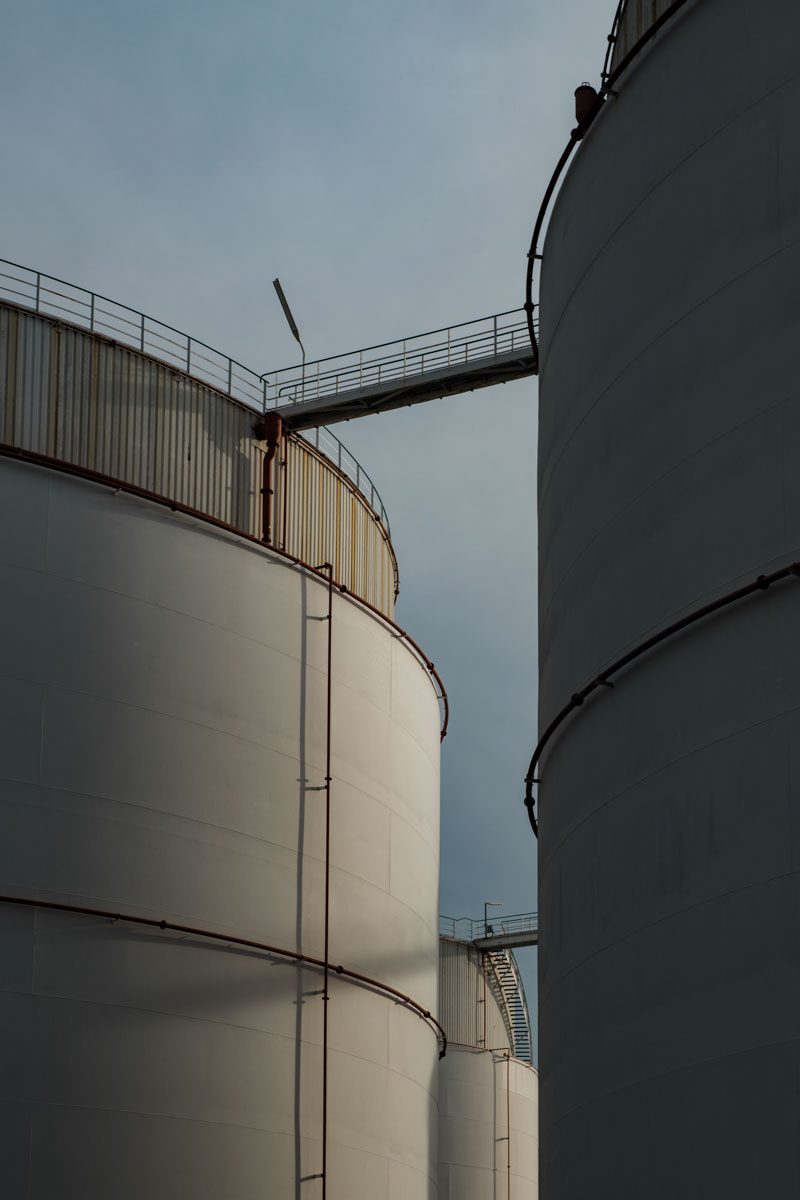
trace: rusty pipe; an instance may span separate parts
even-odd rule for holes
[[[272,546],[273,540],[272,532],[273,500],[274,491],[273,482],[275,456],[282,437],[282,420],[278,412],[269,412],[259,419],[253,429],[255,437],[260,441],[266,442],[262,467],[262,484],[261,488],[262,504],[262,543]]]
[[[321,969],[326,965],[322,959],[256,940],[199,927],[177,923],[157,918],[149,918],[118,911],[7,894],[1,894],[0,902],[24,907],[58,911],[107,919],[114,923],[135,924],[167,931],[173,931],[285,958],[297,963]],[[433,1014],[410,996],[388,984],[342,965],[329,963],[329,967],[334,973],[392,998],[422,1019],[433,1031],[440,1042],[439,1059],[445,1058],[448,1042],[445,1030]]]

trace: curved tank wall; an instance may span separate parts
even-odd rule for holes
[[[535,1200],[538,1196],[538,1077],[534,1067],[513,1057],[507,1021],[492,982],[485,958],[471,943],[443,937],[440,943],[440,984],[439,1017],[448,1037],[448,1052],[440,1064],[439,1087],[439,1200]]]
[[[800,327],[800,74],[797,63],[800,11],[793,0],[695,0],[675,16],[622,78],[579,149],[554,208],[544,251],[539,485],[541,728],[577,689],[640,639],[708,600],[800,557],[800,391],[797,380],[797,332]],[[800,861],[798,585],[793,580],[726,610],[644,658],[570,717],[544,754],[540,792],[540,997],[542,1193],[546,1200],[602,1195],[634,1198],[796,1196],[800,1188],[797,1130],[800,1125]]]
[[[323,582],[257,546],[193,519],[51,470],[2,460],[0,472],[0,893],[123,911],[240,935],[321,957],[323,949],[328,592]],[[173,1200],[177,1196],[233,1200],[320,1196],[322,1039],[321,973],[189,936],[82,916],[0,904],[0,1161],[7,1200]],[[345,597],[333,594],[330,959],[396,987],[433,1010],[436,1003],[439,727],[437,699],[426,671],[388,626]],[[328,1197],[430,1198],[436,1192],[436,1035],[424,1021],[390,997],[332,976],[329,1006]]]
[[[0,453],[27,454],[94,472],[190,508],[285,551],[311,566],[332,563],[335,581],[391,618],[399,585],[397,567],[384,508],[368,475],[329,431],[316,429],[305,437],[284,430],[270,453],[267,429],[260,428],[262,414],[222,390],[149,353],[40,312],[33,312],[0,299]],[[370,491],[371,501],[348,475],[346,469]]]

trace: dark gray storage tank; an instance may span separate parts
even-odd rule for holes
[[[800,557],[800,215],[800,7],[795,0],[689,0],[625,72],[577,151],[554,208],[544,249],[541,301],[542,354],[539,470],[541,729],[575,691],[636,643],[693,609]],[[792,577],[711,617],[641,659],[573,714],[550,744],[541,763],[540,832],[541,1193],[544,1200],[798,1197],[800,1186],[800,583]]]

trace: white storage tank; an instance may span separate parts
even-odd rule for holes
[[[0,903],[0,1171],[4,1200],[262,1200],[266,1196],[429,1200],[436,1193],[438,1036],[434,1020],[437,980],[439,701],[426,663],[391,622],[393,555],[378,515],[325,456],[293,439],[277,459],[305,462],[287,533],[298,538],[314,532],[318,557],[305,566],[258,541],[264,447],[252,433],[253,416],[230,396],[150,356],[7,303],[0,308]],[[367,591],[384,613],[358,600]],[[325,562],[338,563],[330,589]]]
[[[530,1029],[525,995],[512,950],[483,953],[466,940],[443,935],[440,945],[440,991],[439,1018],[448,1036],[448,1053],[440,1064],[439,1200],[535,1200],[538,1196],[538,1076],[530,1061]],[[522,1026],[527,1023],[527,1039]]]
[[[541,728],[608,665],[666,626],[800,558],[800,409],[797,362],[800,303],[799,7],[794,0],[687,0],[624,71],[579,147],[557,197],[543,252],[541,300],[541,403],[539,460]],[[594,692],[558,729],[539,764],[541,1140],[543,1200],[792,1197],[800,1194],[800,957],[798,744],[800,703],[798,585],[790,573],[672,636]],[[626,54],[666,5],[631,0],[623,17]]]

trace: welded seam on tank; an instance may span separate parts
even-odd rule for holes
[[[594,409],[633,365],[660,341],[710,300],[784,252],[796,246],[800,239],[782,245],[777,251],[764,257],[708,294],[687,310],[675,321],[661,330],[659,334],[637,352],[599,394],[570,431],[567,438],[549,464],[540,494],[540,504],[545,500],[559,465],[574,436]],[[632,217],[674,174],[680,170],[708,145],[754,109],[784,88],[800,79],[799,71],[765,94],[712,133],[706,140],[680,160],[651,187],[613,230],[586,267],[562,308],[558,319],[548,340],[549,354],[566,313],[580,287],[596,263]]]
[[[628,931],[597,948],[563,972],[540,999],[539,1012],[543,1009],[558,990],[564,981],[598,957],[631,939],[668,922],[679,920],[685,915],[738,895],[768,887],[794,877],[800,877],[800,868],[793,869],[765,877],[696,901]]]
[[[800,246],[800,237],[785,244],[736,275],[705,296],[663,329],[637,352],[607,384],[578,420],[555,456],[540,494],[540,505],[544,503],[558,468],[572,440],[594,411],[624,376],[662,340],[672,334],[687,320],[727,290],[734,287],[775,260]]]
[[[584,825],[590,822],[608,806],[628,795],[643,785],[655,779],[661,774],[732,739],[746,735],[752,731],[786,719],[800,712],[800,706],[796,706],[757,721],[738,727],[707,742],[696,746],[646,773],[603,800],[596,807],[572,824],[553,848],[540,871],[540,886],[557,854]]]
[[[75,588],[110,595],[126,601],[131,605],[175,615],[188,623],[197,624],[222,632],[228,638],[271,651],[288,662],[297,663],[301,661],[300,655],[291,653],[275,642],[265,641],[251,635],[182,608],[176,608],[156,600],[116,589],[105,584],[83,579],[27,564],[0,560],[0,569],[5,568],[68,584]],[[307,664],[308,669],[324,678],[324,671],[319,667]],[[355,691],[347,683],[341,682],[340,686]],[[274,566],[284,566],[280,561],[275,561]]]
[[[78,588],[118,597],[133,605],[175,615],[187,621],[215,629],[238,641],[269,650],[289,662],[296,663],[300,661],[299,656],[288,652],[272,642],[262,641],[246,633],[227,627],[200,615],[191,613],[184,609],[173,608],[158,601],[118,590],[105,585],[25,564],[0,562],[0,569],[6,567],[46,579],[54,579]],[[217,732],[224,736],[231,736],[248,743],[263,746],[267,744],[224,731],[187,717],[177,717],[162,710],[149,708],[131,701],[126,701],[95,693],[48,683],[44,685],[81,695],[93,696],[146,711],[155,713]],[[411,737],[430,761],[434,761],[416,734],[405,725],[400,726]],[[339,679],[337,686],[355,696],[364,699],[364,694],[345,681]],[[383,713],[391,716],[391,709],[370,699],[370,704]],[[324,679],[325,671],[308,663],[307,668]],[[390,635],[397,641],[404,640],[390,630]],[[7,675],[0,670],[0,677],[26,678]],[[274,565],[279,566],[284,565],[278,560]],[[275,753],[286,754],[276,748]]]
[[[620,1085],[575,1106],[549,1122],[547,1128],[551,1129],[577,1113],[602,1101],[606,1101],[611,1097],[653,1081],[668,1077],[701,1067],[746,1055],[800,1043],[800,1035],[769,1042],[761,1042],[748,1047],[725,1052],[666,1069]]]
[[[17,675],[4,671],[0,671],[0,677],[37,686],[70,695],[80,696],[107,702],[116,706],[128,708],[171,720],[263,749],[296,763],[297,757],[267,742],[263,742],[238,734],[234,734],[190,717],[179,716],[168,711],[146,706],[137,702],[73,687],[68,688],[60,684],[47,681],[33,680],[28,676]]]
[[[674,0],[673,4],[651,24],[637,43],[633,46],[609,75],[605,75],[606,58],[600,90],[589,112],[571,133],[570,138],[558,161],[547,187],[538,211],[527,257],[524,308],[534,361],[534,374],[538,374],[540,367],[540,352],[533,319],[533,313],[536,306],[533,302],[535,262],[543,257],[539,252],[539,241],[548,211],[562,173],[577,146],[602,110],[609,94],[613,94],[613,86],[629,66],[666,25],[682,10],[688,0]]]
[[[264,1133],[285,1138],[289,1141],[293,1141],[293,1135],[277,1129],[272,1129],[266,1126],[255,1126],[248,1124],[235,1124],[223,1119],[213,1119],[197,1116],[188,1116],[165,1112],[109,1105],[91,1105],[83,1103],[70,1103],[58,1101],[32,1099],[24,1101],[33,1108],[48,1110],[54,1109],[90,1113],[113,1113],[133,1116],[155,1121],[167,1121],[191,1125],[195,1124],[212,1128],[221,1128],[253,1133]]]
[[[259,538],[206,513],[136,485],[69,462],[5,443],[0,443],[0,456],[41,468],[54,470],[81,480],[155,504],[208,525],[214,529],[243,540],[250,547],[257,547],[262,554],[273,555],[300,570],[307,572],[320,582],[325,582],[324,577],[312,565],[277,547],[265,545]],[[443,681],[434,664],[411,635],[377,607],[348,589],[345,585],[335,582],[335,586],[340,595],[370,615],[390,630],[398,640],[402,641],[428,673],[435,695],[443,708],[440,741],[447,735],[449,722],[449,701]]]
[[[297,846],[273,841],[258,834],[240,830],[173,811],[135,802],[51,784],[45,784],[3,775],[0,779],[0,787],[6,783],[50,796],[73,797],[90,801],[102,801],[104,805],[164,817],[177,824],[205,828],[225,834],[238,841],[253,842],[293,854],[297,854]],[[434,937],[438,937],[438,926],[432,925],[407,902],[384,888],[374,884],[372,880],[337,864],[336,872],[360,883],[368,883],[422,924]],[[416,833],[412,824],[380,801],[356,786],[345,781],[348,789],[355,791],[378,804],[385,812],[397,818],[409,829]],[[66,815],[98,816],[82,808],[59,804],[54,810]],[[107,823],[142,830],[142,825],[128,819],[102,817]],[[255,863],[265,863],[265,858],[255,854],[244,854],[235,846],[224,846],[226,852],[251,859]],[[30,807],[30,803],[5,799],[5,803],[26,812]],[[322,857],[306,851],[304,856],[319,865],[324,861]],[[194,841],[206,846],[219,848],[218,843],[195,837]],[[428,842],[421,838],[427,850],[436,858],[434,847]],[[102,896],[85,895],[84,899],[102,901]],[[37,808],[53,811],[54,806],[36,805]],[[148,832],[158,831],[156,826],[145,826]],[[179,837],[180,833],[172,829],[169,835]],[[18,678],[0,674],[0,678]]]
[[[536,744],[525,779],[525,793],[524,804],[533,833],[538,838],[538,823],[534,811],[537,798],[533,794],[533,787],[541,782],[535,775],[545,748],[565,720],[596,691],[602,687],[614,688],[610,677],[627,668],[642,656],[678,634],[733,604],[750,597],[760,591],[766,591],[774,584],[791,577],[800,577],[800,561],[796,561],[769,574],[758,576],[755,580],[689,612],[685,616],[661,629],[612,662],[571,697],[550,722]]]
[[[272,1029],[209,1017],[182,1011],[171,1010],[139,1004],[123,1004],[107,1000],[95,1000],[53,991],[43,992],[24,991],[17,989],[0,989],[0,996],[11,996],[29,1000],[33,997],[38,1001],[64,1003],[97,1009],[120,1010],[127,1012],[166,1017],[179,1022],[188,1022],[238,1030],[292,1046],[297,1045],[294,1035],[281,1033]],[[348,1059],[354,1059],[372,1068],[378,1068],[406,1081],[430,1100],[431,1094],[429,1086],[407,1072],[353,1050],[336,1047],[334,1053]],[[272,965],[298,966],[276,956],[270,956]],[[309,1048],[319,1048],[319,1043],[307,1039],[303,1044]],[[264,962],[264,956],[253,952],[250,956]],[[523,1060],[512,1059],[516,1063],[533,1068]],[[391,997],[381,995],[381,999],[391,1003]],[[456,1044],[448,1040],[448,1049],[455,1048]],[[397,1007],[404,1007],[398,1001],[394,1001]],[[203,946],[208,950],[208,942]],[[177,1118],[192,1120],[196,1118]],[[183,938],[177,944],[182,945]]]
[[[540,614],[540,628],[545,624],[561,589],[574,569],[598,538],[654,488],[663,483],[671,475],[693,459],[751,424],[758,421],[800,397],[800,392],[796,392],[771,404],[734,425],[730,426],[717,436],[697,447],[683,458],[674,463],[623,504],[583,545],[552,589],[550,598],[546,607]],[[666,616],[677,615],[679,609]]]
[[[704,149],[728,131],[746,116],[786,87],[797,81],[800,76],[800,72],[790,76],[751,102],[710,133],[703,142],[698,143],[695,147],[673,163],[671,167],[655,181],[652,185],[627,212],[613,229],[588,262],[562,307],[559,317],[548,338],[548,350],[554,342],[566,313],[585,279],[595,264],[634,215],[659,191],[661,187]]]
[[[342,965],[330,963],[315,957],[238,935],[211,930],[206,928],[112,910],[8,894],[1,894],[0,902],[25,908],[64,912],[105,920],[114,925],[132,924],[160,930],[187,934],[216,943],[237,951],[241,948],[259,953],[267,958],[277,956],[302,966],[324,970],[326,966],[338,976],[392,998],[425,1022],[441,1042],[440,1059],[445,1056],[448,1044],[445,1031],[434,1015],[411,997],[393,986],[368,976],[364,973]]]

